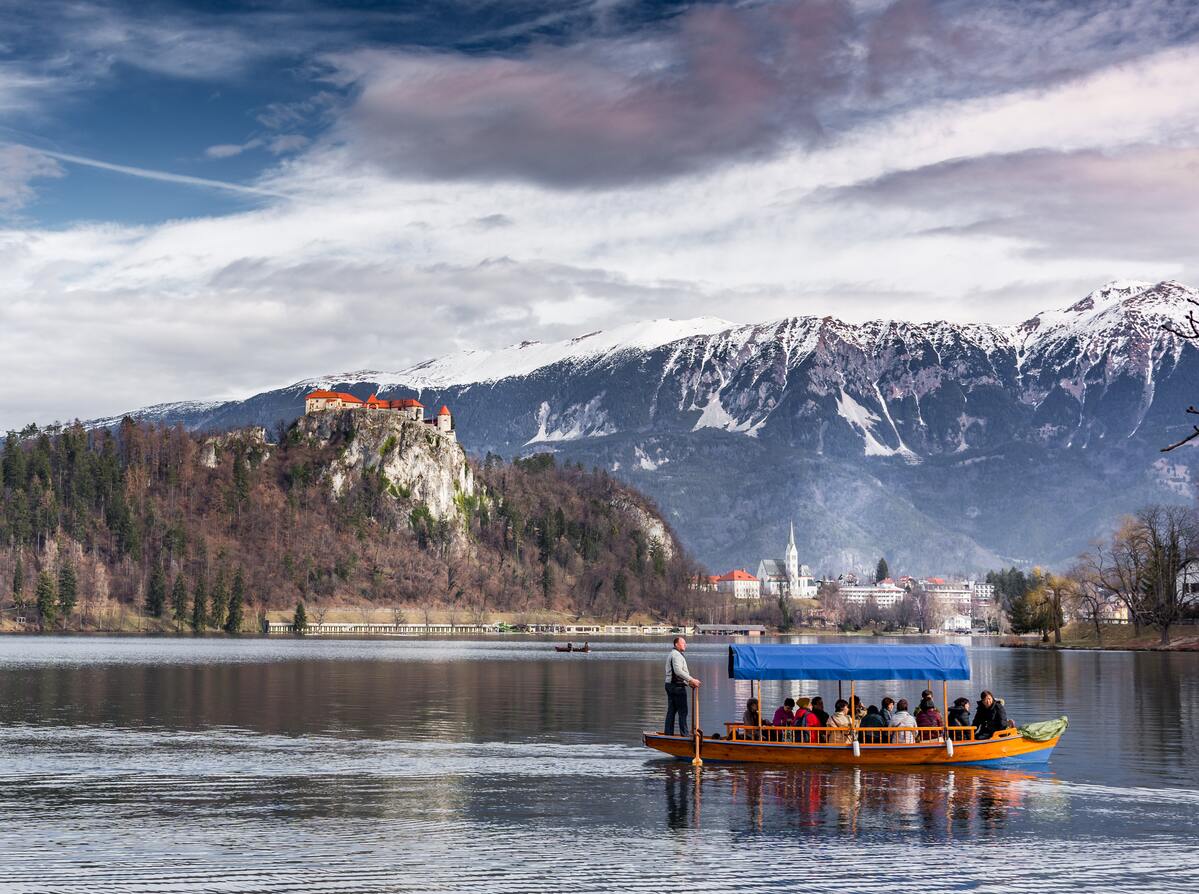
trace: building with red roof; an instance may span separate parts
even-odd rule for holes
[[[305,412],[309,413],[321,410],[338,409],[355,409],[360,408],[365,404],[362,400],[351,394],[319,389],[305,395]]]
[[[740,599],[759,598],[761,594],[760,582],[757,577],[742,569],[734,569],[717,578],[716,587],[718,592],[729,594]]]

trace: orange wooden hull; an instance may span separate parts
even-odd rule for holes
[[[944,742],[925,742],[913,744],[860,744],[860,755],[854,756],[852,745],[802,744],[706,738],[701,740],[700,757],[705,761],[738,762],[803,765],[895,766],[916,765],[958,765],[1010,766],[1046,763],[1061,737],[1039,742],[1029,740],[1017,734],[983,740],[954,742],[954,754],[950,756]],[[695,756],[695,741],[692,737],[672,736],[648,732],[643,734],[643,742],[646,746],[675,757],[690,759]]]

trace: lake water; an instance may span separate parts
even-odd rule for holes
[[[1072,722],[1047,771],[787,769],[707,765],[700,773],[640,747],[640,731],[662,725],[664,643],[603,642],[590,655],[558,655],[548,643],[517,639],[474,642],[222,640],[0,637],[0,892],[240,892],[881,891],[1199,891],[1199,655],[1003,650],[978,641],[972,650],[973,679],[950,696],[994,689],[1018,723],[1068,713]],[[725,677],[725,643],[695,641],[687,653],[693,672],[704,680],[702,714],[708,730],[739,712],[747,689]],[[788,693],[837,695],[835,684],[766,686],[770,707]],[[918,698],[918,684],[885,686],[886,694]],[[863,698],[877,703],[884,689],[866,689]]]

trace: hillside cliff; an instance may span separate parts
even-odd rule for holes
[[[5,443],[0,501],[0,579],[15,582],[0,600],[0,611],[29,616],[41,585],[58,587],[65,568],[77,595],[67,614],[99,627],[112,614],[144,609],[162,627],[252,628],[256,612],[296,605],[370,605],[417,613],[429,605],[456,610],[464,620],[497,611],[534,612],[546,609],[620,619],[641,611],[665,619],[682,615],[688,583],[697,571],[651,501],[603,472],[561,466],[548,454],[508,464],[494,457],[475,463],[454,440],[396,414],[327,411],[300,418],[277,444],[268,444],[260,428],[209,436],[127,422],[112,430],[86,430],[80,426],[10,437]],[[231,623],[233,592],[240,594],[241,616]]]
[[[423,505],[434,520],[447,518],[457,511],[460,499],[475,496],[474,474],[464,451],[455,440],[445,437],[422,422],[409,420],[396,414],[344,410],[320,412],[300,417],[290,435],[292,441],[321,451],[334,446],[337,450],[325,473],[333,498],[341,497],[365,476],[377,476],[387,494],[405,501]]]

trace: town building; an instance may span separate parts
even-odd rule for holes
[[[1192,558],[1183,563],[1176,574],[1176,586],[1180,601],[1186,603],[1199,602],[1199,559]]]
[[[989,583],[974,581],[971,600],[971,616],[976,621],[989,620],[997,615],[994,586]]]
[[[878,608],[893,608],[906,596],[908,591],[890,578],[872,584],[839,584],[839,592],[846,604],[866,605],[872,601]]]
[[[986,620],[993,615],[993,585],[971,581],[954,581],[938,577],[919,579],[905,576],[897,579],[890,578],[871,584],[839,583],[839,592],[847,604],[864,605],[872,601],[880,608],[894,608],[911,591],[921,588],[933,596],[942,612],[959,628],[961,617],[971,618],[976,621]]]
[[[729,594],[738,599],[755,599],[760,597],[761,593],[760,583],[757,577],[742,569],[736,569],[718,577],[717,582],[717,589],[719,593]]]
[[[328,410],[363,410],[369,412],[392,412],[412,421],[424,423],[450,438],[456,438],[452,414],[447,405],[443,405],[433,418],[424,418],[424,404],[415,398],[383,399],[373,394],[365,400],[360,399],[349,393],[317,389],[305,395],[305,413],[309,414]]]
[[[970,634],[972,631],[972,619],[968,614],[952,613],[943,620],[941,625],[943,632],[953,634]]]
[[[924,589],[933,595],[943,610],[960,615],[971,616],[973,611],[974,581],[951,581],[938,577],[930,577],[921,582]]]

